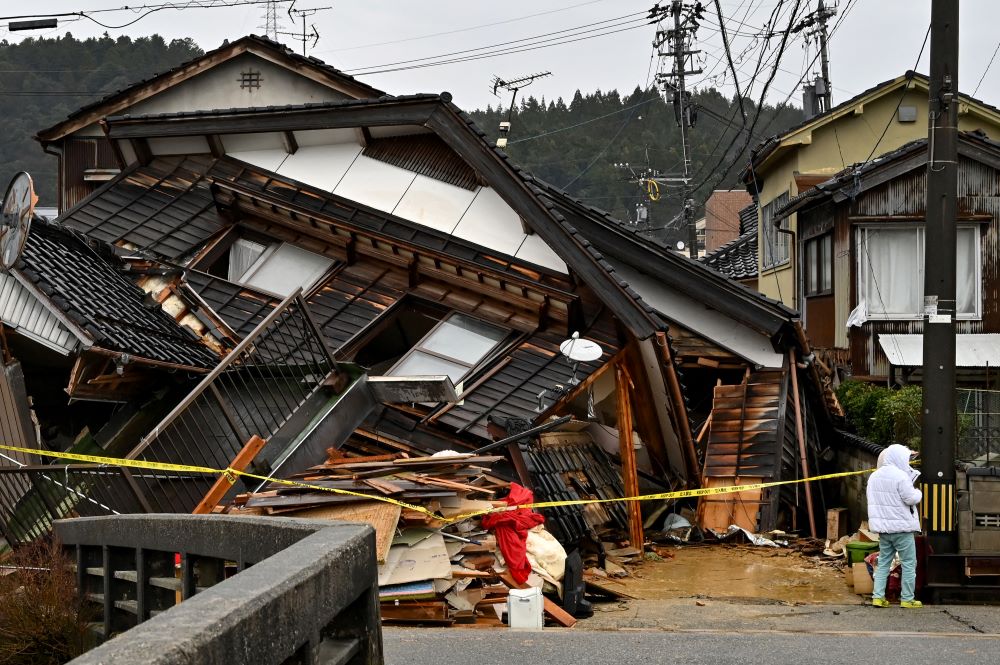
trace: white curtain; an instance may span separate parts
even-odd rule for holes
[[[976,314],[978,292],[976,280],[977,274],[976,237],[979,229],[971,228],[958,228],[957,233],[956,296],[957,314],[971,316]]]
[[[236,240],[230,248],[228,278],[229,281],[236,282],[241,282],[244,275],[247,271],[256,261],[266,249],[265,245],[240,238]]]
[[[894,229],[881,227],[863,229],[859,251],[864,291],[859,296],[867,301],[869,315],[876,317],[915,317],[922,313],[923,272],[922,268],[923,236],[920,228]]]

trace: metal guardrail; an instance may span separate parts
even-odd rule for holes
[[[382,662],[374,531],[367,525],[284,518],[176,515],[133,515],[56,521],[55,534],[76,559],[80,592],[103,608],[102,622],[94,626],[97,635],[114,638],[71,662],[75,665],[141,663],[172,665],[183,663],[237,663],[252,665],[324,663],[376,664]]]
[[[207,375],[126,457],[132,459],[225,469],[253,435],[269,441],[326,384],[338,367],[298,290],[276,308]],[[215,480],[211,475],[123,469],[83,464],[27,465],[8,457],[0,467],[0,533],[13,546],[47,534],[53,521],[65,517],[141,513],[191,513]]]

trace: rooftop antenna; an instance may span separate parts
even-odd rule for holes
[[[498,148],[505,149],[508,141],[508,135],[510,131],[512,113],[518,91],[523,88],[528,86],[536,80],[552,75],[551,71],[546,71],[520,77],[515,79],[507,80],[502,79],[498,76],[494,76],[493,81],[493,94],[499,97],[498,90],[502,88],[512,93],[512,96],[506,120],[501,122],[499,128],[500,136],[497,141],[496,145]]]
[[[314,24],[307,25],[306,18],[312,16],[321,11],[332,9],[332,6],[308,8],[302,9],[295,9],[296,0],[292,0],[287,13],[290,18],[293,22],[300,17],[302,26],[300,32],[287,32],[279,31],[275,34],[292,36],[302,42],[302,54],[304,57],[307,53],[307,46],[310,39],[312,40],[312,47],[315,48],[320,36]]]

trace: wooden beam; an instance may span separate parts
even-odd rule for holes
[[[205,136],[209,146],[211,155],[216,158],[222,158],[226,153],[221,138],[218,134],[210,134]]]
[[[130,141],[138,162],[143,165],[148,165],[152,160],[152,154],[147,141],[143,138],[137,138]]]
[[[191,513],[194,514],[210,514],[213,510],[225,496],[234,483],[226,474],[221,474],[200,502]],[[229,468],[239,471],[245,470],[267,442],[258,435],[252,435],[230,464]]]
[[[804,432],[804,426],[798,384],[796,359],[794,349],[789,349],[789,368],[794,398],[796,425],[796,435],[798,442],[800,456],[801,470],[804,478],[810,477],[807,455],[807,450]],[[809,482],[803,483],[807,506],[811,537],[816,539],[817,533],[811,487]]]
[[[370,143],[372,139],[371,134],[368,128],[364,126],[355,128],[355,135],[359,144],[362,148],[366,148]]]
[[[677,425],[686,454],[688,471],[695,483],[700,486],[702,482],[701,470],[698,466],[697,457],[697,450],[694,443],[683,395],[671,353],[666,334],[659,331],[656,335],[656,344],[660,349],[668,390],[675,409]]]
[[[633,431],[632,411],[629,396],[629,384],[631,380],[623,362],[616,363],[617,413],[619,440],[619,447],[625,497],[639,496],[638,476],[632,435]],[[633,547],[642,550],[644,545],[643,521],[639,501],[627,502],[630,542]]]
[[[295,154],[299,147],[296,139],[292,131],[283,131],[281,134],[282,142],[284,150],[289,154]]]

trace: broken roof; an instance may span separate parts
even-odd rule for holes
[[[283,66],[311,79],[355,97],[380,97],[386,93],[360,81],[315,57],[304,56],[283,45],[264,36],[248,35],[233,42],[224,42],[221,46],[163,72],[139,81],[76,110],[64,120],[37,133],[36,139],[43,143],[52,142],[96,121],[119,112],[136,102],[156,94],[184,80],[244,53],[252,53]]]
[[[92,346],[157,362],[193,368],[211,368],[218,362],[217,356],[185,328],[181,326],[121,272],[121,263],[108,246],[90,240],[60,225],[36,217],[32,224],[24,249],[14,268],[15,272],[32,285],[36,295],[63,316]]]

